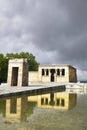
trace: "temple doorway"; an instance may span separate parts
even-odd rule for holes
[[[54,77],[55,71],[55,69],[51,69],[50,71],[51,75],[50,81],[53,82],[55,81],[55,75]]]
[[[11,86],[17,86],[18,84],[18,71],[19,67],[12,67],[12,75]]]

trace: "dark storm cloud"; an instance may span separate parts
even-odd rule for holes
[[[13,51],[15,52],[24,51],[28,51],[34,53],[40,63],[50,63],[54,64],[55,63],[66,64],[70,64],[80,69],[87,69],[87,14],[86,16],[87,8],[87,0],[35,0],[4,0],[0,0],[0,38],[1,40],[0,45],[1,49],[0,50],[4,52],[4,53]],[[8,48],[4,48],[4,44],[7,44]]]

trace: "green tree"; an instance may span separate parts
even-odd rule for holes
[[[24,52],[20,52],[19,54],[17,53],[10,53],[6,54],[6,56],[8,59],[19,58],[27,58],[29,65],[29,66],[28,70],[31,71],[37,71],[38,70],[38,66],[39,64],[36,60],[34,55],[32,53]]]
[[[39,64],[36,60],[34,55],[31,53],[25,52],[22,52],[18,53],[7,53],[5,57],[1,52],[0,55],[0,84],[3,82],[7,82],[7,78],[8,64],[9,59],[20,58],[27,58],[29,65],[29,66],[28,70],[31,71],[37,71],[38,70],[38,66]]]
[[[5,82],[6,82],[7,78],[7,74],[8,64],[8,60],[7,60],[5,56],[4,58],[4,55],[0,53],[0,83]]]

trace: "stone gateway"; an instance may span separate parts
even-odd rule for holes
[[[28,86],[28,66],[27,59],[11,59],[10,61],[9,59],[8,70],[8,77],[7,82],[9,86],[18,86],[19,87],[24,86]]]

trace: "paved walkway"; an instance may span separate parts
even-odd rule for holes
[[[5,85],[0,85],[0,97],[15,96],[16,95],[29,94],[29,95],[33,94],[36,95],[34,94],[45,93],[47,91],[51,91],[55,90],[61,92],[61,91],[65,91],[65,86],[63,85],[51,84],[53,85],[50,84],[48,85],[31,85],[27,87],[18,87],[12,86],[14,87],[9,87]]]

